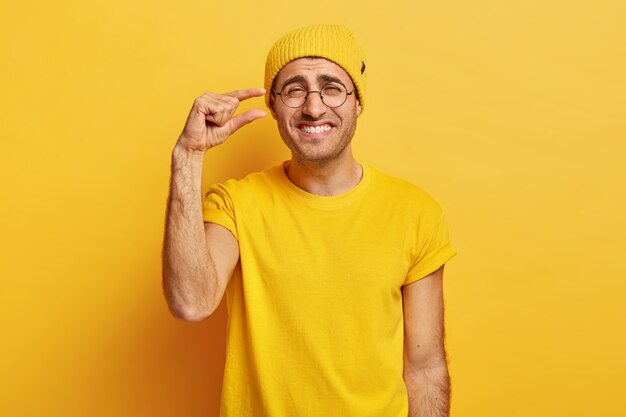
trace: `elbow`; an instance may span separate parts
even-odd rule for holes
[[[162,282],[163,293],[167,302],[170,313],[176,318],[188,322],[199,322],[209,317],[214,313],[218,306],[210,302],[204,302],[201,300],[190,300],[178,291],[175,291],[167,285],[165,278]]]
[[[215,309],[201,306],[191,305],[180,303],[169,303],[169,309],[172,315],[178,319],[188,322],[199,322],[209,317],[214,313]]]
[[[419,385],[433,381],[439,381],[440,384],[449,384],[449,378],[450,378],[447,364],[445,362],[437,364],[433,364],[426,366],[409,366],[405,365],[403,373],[403,377],[407,385]]]
[[[428,375],[440,378],[448,377],[448,369],[445,351],[442,350],[433,352],[427,355],[417,355],[412,357],[405,353],[404,360],[404,375],[405,379],[418,379]]]

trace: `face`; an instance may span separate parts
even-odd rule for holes
[[[322,164],[340,159],[351,155],[350,143],[356,129],[356,121],[361,112],[361,107],[356,96],[355,87],[346,71],[337,64],[322,58],[301,58],[290,62],[281,69],[274,81],[274,89],[279,93],[285,86],[301,88],[307,91],[319,91],[328,81],[340,82],[346,87],[348,92],[354,91],[340,107],[330,108],[323,103],[319,94],[310,92],[304,105],[298,108],[291,108],[285,105],[279,96],[271,94],[270,109],[273,116],[277,121],[279,132],[286,145],[290,148],[293,157],[297,162]]]

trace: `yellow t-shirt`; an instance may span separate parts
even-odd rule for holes
[[[355,188],[339,196],[325,197],[309,194],[296,186],[284,175],[283,164],[265,171],[251,174],[239,181],[231,180],[211,187],[204,200],[204,221],[220,224],[232,232],[240,245],[240,263],[226,290],[228,313],[227,352],[221,400],[220,417],[407,417],[408,399],[403,377],[403,312],[401,287],[422,278],[437,269],[454,255],[442,209],[432,198],[418,187],[363,165],[363,177]]]

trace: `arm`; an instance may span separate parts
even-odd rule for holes
[[[170,191],[168,202],[163,250],[163,289],[170,309],[173,315],[186,321],[198,321],[207,317],[217,309],[229,280],[236,265],[239,255],[239,249],[237,241],[227,229],[215,224],[203,224],[201,190],[202,156],[187,155],[183,150],[175,147],[172,158],[172,169]]]
[[[219,304],[239,258],[239,248],[236,239],[226,228],[215,224],[203,224],[201,187],[202,167],[204,154],[209,148],[221,144],[233,133],[242,126],[266,114],[261,110],[251,110],[233,117],[240,100],[263,95],[265,90],[242,90],[224,95],[207,93],[195,100],[184,129],[172,153],[172,169],[162,256],[162,283],[165,296],[171,311],[176,317],[189,321],[199,321],[213,313]]]
[[[444,342],[443,273],[444,265],[438,270],[419,280],[403,287],[404,318],[405,322],[404,363],[404,377],[409,399],[409,417],[449,417],[450,386]]]

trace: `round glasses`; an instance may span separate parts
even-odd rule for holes
[[[330,108],[334,108],[339,107],[345,103],[348,96],[353,94],[354,90],[351,92],[347,92],[347,88],[343,84],[336,82],[329,82],[324,84],[319,91],[309,91],[305,89],[300,85],[296,84],[286,84],[280,92],[273,89],[274,94],[280,96],[281,100],[287,107],[294,108],[302,107],[305,103],[309,94],[316,93],[320,95],[320,98],[324,105]]]

